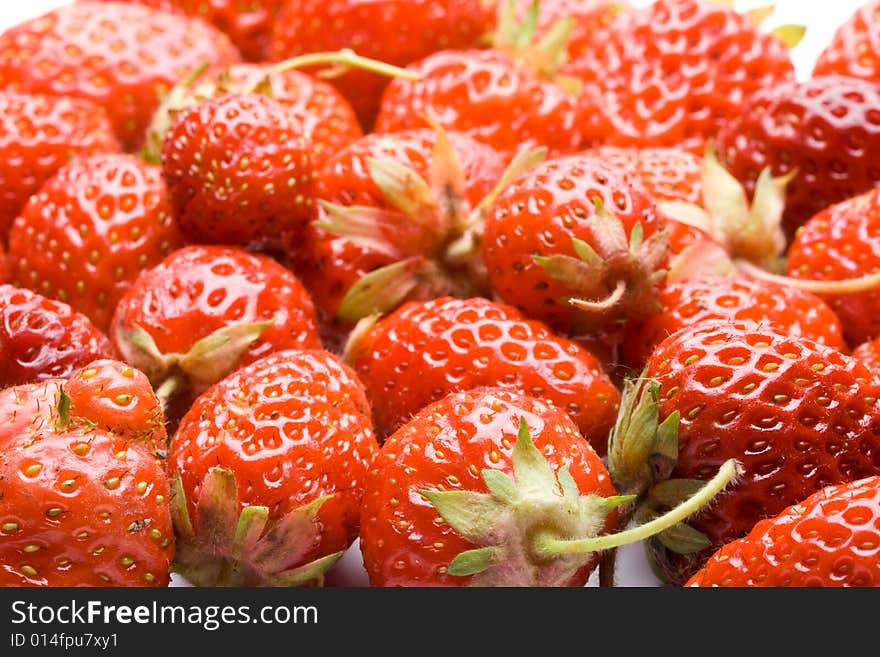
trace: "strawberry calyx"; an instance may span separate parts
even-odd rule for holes
[[[176,373],[181,373],[190,384],[206,386],[214,383],[232,372],[251,346],[275,320],[255,323],[245,323],[222,327],[198,341],[185,353],[162,353],[149,332],[136,322],[126,331],[120,322],[115,336],[118,347],[126,362],[143,371],[154,385],[159,385]]]
[[[522,150],[512,159],[492,190],[473,207],[467,200],[464,168],[444,129],[426,118],[436,130],[436,138],[426,178],[400,162],[389,158],[372,158],[367,162],[371,178],[392,207],[387,209],[365,206],[344,206],[319,200],[325,215],[315,221],[315,226],[391,258],[395,262],[368,273],[348,290],[336,315],[343,321],[354,322],[373,314],[386,314],[406,300],[423,300],[447,295],[465,297],[487,294],[488,284],[480,249],[488,208],[502,190],[516,177],[541,162],[547,154],[544,148]]]
[[[174,479],[170,502],[172,518],[177,538],[173,570],[180,573],[196,586],[293,586],[322,585],[324,573],[338,560],[343,552],[336,552],[302,564],[307,555],[319,544],[321,535],[317,514],[323,504],[330,496],[325,496],[290,511],[278,519],[270,519],[270,509],[264,506],[242,506],[239,500],[235,475],[232,471],[218,467],[210,468],[204,479],[194,507],[195,514],[190,515],[180,473]]]
[[[517,439],[512,452],[513,477],[499,470],[484,469],[481,476],[490,493],[461,490],[421,490],[421,494],[434,505],[441,517],[461,536],[478,547],[459,553],[448,565],[447,572],[454,576],[471,577],[469,584],[475,586],[563,586],[592,559],[595,553],[646,538],[674,526],[710,500],[737,476],[739,469],[734,461],[726,462],[715,477],[684,503],[648,524],[614,534],[603,534],[608,515],[618,507],[631,501],[632,495],[618,495],[605,498],[594,494],[582,494],[567,468],[562,466],[555,474],[546,458],[534,445],[525,421],[521,420]]]
[[[838,295],[857,294],[878,289],[880,285],[880,272],[865,275],[848,279],[834,280],[819,280],[803,279],[774,274],[754,265],[748,261],[738,260],[734,262],[738,271],[752,277],[796,288],[819,295]]]
[[[611,315],[630,318],[650,312],[657,307],[660,288],[668,273],[664,267],[669,251],[668,235],[664,227],[645,240],[642,224],[636,224],[628,240],[622,223],[598,198],[594,200],[596,211],[591,217],[594,246],[577,238],[571,238],[575,256],[560,254],[546,256],[532,255],[533,261],[541,267],[549,277],[573,291],[563,302],[583,311],[581,330],[589,327],[591,318],[602,323]]]

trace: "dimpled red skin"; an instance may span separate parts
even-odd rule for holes
[[[249,347],[238,362],[241,367],[273,352],[293,348],[319,348],[321,344],[313,304],[307,292],[294,274],[267,256],[251,253],[236,247],[191,245],[174,251],[155,267],[141,275],[118,305],[112,324],[111,337],[116,342],[138,324],[152,336],[159,351],[164,354],[185,354],[201,339],[224,327],[273,321]]]
[[[843,23],[839,26],[831,40],[818,55],[813,71],[813,76],[836,74],[875,81],[880,80],[880,18],[880,3],[876,0],[867,0]]]
[[[491,286],[503,301],[517,307],[528,316],[544,321],[560,333],[574,334],[578,311],[560,301],[573,292],[550,277],[533,259],[534,255],[565,255],[576,257],[571,238],[577,238],[595,246],[590,218],[597,212],[593,201],[598,198],[621,222],[628,236],[637,222],[642,225],[645,239],[650,238],[660,227],[651,196],[626,172],[591,156],[574,155],[549,160],[520,176],[503,191],[489,208],[482,252],[487,266]]]
[[[46,297],[26,289],[4,284],[0,286],[0,387],[16,385],[58,377],[65,378],[79,368],[95,359],[115,357],[116,350],[106,335],[95,327],[86,316],[76,312],[67,304]]]
[[[480,473],[485,468],[500,470],[512,476],[511,453],[521,418],[527,422],[534,444],[548,460],[554,472],[566,465],[582,494],[591,492],[603,497],[616,494],[604,464],[587,442],[583,441],[571,419],[564,412],[544,401],[499,388],[480,388],[451,394],[425,408],[386,440],[374,461],[367,477],[361,514],[360,547],[371,585],[387,587],[402,586],[466,586],[471,578],[447,575],[446,568],[456,555],[475,546],[455,533],[448,524],[438,521],[437,509],[418,493],[423,490],[435,490],[454,481],[457,490],[488,492]],[[583,586],[598,563],[598,555],[573,577],[570,586]],[[606,523],[606,532],[611,529],[617,514],[613,510]]]
[[[422,408],[451,392],[482,386],[493,385],[547,400],[569,414],[585,437],[601,455],[606,452],[608,433],[614,422],[621,395],[592,354],[575,343],[554,334],[542,323],[525,319],[515,308],[481,298],[463,299],[442,297],[426,302],[409,302],[386,317],[357,339],[350,360],[364,384],[373,409],[373,416],[380,439],[391,434]]]
[[[748,535],[720,548],[699,572],[685,583],[690,587],[880,587],[880,477],[875,476],[824,488],[774,517],[759,521]]]
[[[623,359],[632,369],[639,370],[659,343],[677,330],[711,320],[748,320],[775,326],[791,336],[803,336],[845,352],[849,350],[843,338],[840,320],[823,300],[814,294],[774,282],[755,279],[739,275],[693,275],[667,284],[658,298],[663,310],[627,325],[622,345]]]
[[[758,29],[745,16],[722,4],[699,0],[660,0],[643,8],[621,13],[602,41],[603,48],[590,50],[565,69],[584,78],[588,88],[601,95],[600,110],[604,113],[605,142],[614,145],[639,146],[676,146],[701,155],[707,139],[713,139],[721,125],[740,114],[740,108],[756,92],[794,79],[794,70],[788,50],[781,40]]]
[[[272,72],[273,64],[265,63],[246,63],[214,69],[205,74],[205,78],[224,85],[233,92],[247,88],[264,80],[269,73],[269,89],[266,93],[273,99],[285,106],[298,120],[303,134],[307,136],[311,144],[310,154],[313,166],[317,170],[335,153],[350,143],[362,137],[362,131],[352,107],[336,88],[326,81],[294,69],[280,72]]]
[[[584,138],[580,130],[581,112],[576,96],[549,82],[543,81],[525,65],[494,49],[477,50],[443,50],[411,64],[407,68],[421,77],[416,81],[394,78],[384,92],[375,127],[376,132],[393,132],[424,125],[423,116],[429,116],[446,129],[464,133],[511,156],[526,146],[546,146],[551,156],[574,152],[583,146]]]
[[[404,66],[442,49],[477,47],[493,23],[493,7],[478,0],[380,0],[365,2],[361,0],[285,0],[276,20],[270,40],[269,60],[277,61],[312,52],[336,51],[343,48],[351,48],[360,55],[398,66]],[[363,71],[351,71],[331,81],[354,107],[365,131],[371,130],[379,108],[381,96],[390,78]]]
[[[394,209],[369,175],[368,162],[371,158],[391,158],[410,168],[424,179],[429,180],[429,168],[436,137],[435,130],[424,128],[389,134],[372,134],[355,141],[332,157],[319,172],[317,183],[318,198],[345,206],[358,205]],[[390,257],[312,225],[307,229],[302,243],[291,242],[287,249],[296,255],[296,272],[310,291],[325,323],[336,326],[336,331],[343,332],[352,327],[333,321],[347,291],[364,275],[394,261]],[[449,132],[447,136],[463,167],[465,183],[465,199],[474,208],[493,188],[500,179],[507,164],[503,155],[490,147],[459,133]]]
[[[41,185],[73,157],[119,151],[119,146],[109,119],[103,108],[89,101],[75,98],[21,93],[7,89],[0,91],[0,150],[4,155],[0,168],[0,242],[5,242],[12,222],[32,194],[38,191]]]
[[[142,269],[155,265],[169,252],[183,242],[173,219],[160,169],[132,155],[117,153],[75,159],[60,169],[26,205],[10,231],[8,261],[11,283],[69,303],[71,307],[85,315],[101,330],[107,330],[116,304]]]
[[[833,281],[859,277],[880,271],[880,191],[874,190],[840,202],[820,212],[806,222],[793,239],[787,252],[786,271],[789,276],[800,279]],[[822,295],[840,319],[845,337],[850,345],[857,345],[880,335],[880,291],[873,290],[856,294]]]
[[[240,55],[225,34],[201,20],[124,2],[77,2],[18,24],[0,35],[0,85],[28,92],[39,92],[88,99],[104,107],[109,115],[120,143],[125,150],[134,151],[142,145],[146,129],[162,95],[204,62],[232,64],[240,60]]]
[[[836,203],[866,191],[880,183],[880,174],[872,155],[880,145],[880,84],[848,77],[830,75],[799,82],[788,82],[769,87],[754,97],[748,111],[729,121],[718,133],[719,156],[732,174],[742,182],[750,195],[761,170],[768,166],[774,176],[782,176],[796,169],[798,175],[786,186],[786,202],[783,223],[790,236],[813,215]]]
[[[851,355],[858,360],[869,369],[880,375],[880,338],[875,339],[865,342],[854,348]]]
[[[757,521],[773,515],[827,485],[880,474],[880,386],[867,369],[856,360],[836,350],[753,322],[705,322],[673,333],[656,348],[648,361],[644,376],[659,381],[660,421],[676,410],[681,414],[678,434],[679,458],[669,478],[710,479],[726,459],[736,458],[745,470],[734,487],[714,498],[712,505],[686,522],[709,537],[710,547],[689,556],[677,555],[651,542],[662,568],[673,584],[681,585],[700,568],[717,548],[748,533]]]
[[[257,94],[219,96],[182,111],[175,116],[162,145],[161,165],[174,213],[182,231],[193,242],[226,244],[260,248],[279,247],[282,232],[303,230],[314,217],[314,182],[315,172],[310,153],[310,145],[299,122],[280,102]]]
[[[58,434],[48,431],[37,435],[26,445],[7,445],[0,455],[0,586],[30,587],[89,586],[167,586],[170,580],[169,571],[174,553],[174,537],[169,508],[169,484],[161,462],[129,440],[97,429],[79,429]],[[27,476],[37,464],[42,466],[34,476]]]
[[[191,516],[204,478],[210,468],[220,466],[235,472],[241,506],[267,506],[270,510],[269,522],[324,495],[332,496],[323,503],[318,514],[322,540],[304,561],[345,549],[357,537],[360,506],[367,470],[378,448],[370,418],[370,409],[361,384],[352,370],[337,357],[323,350],[291,350],[276,353],[242,368],[211,387],[199,397],[182,420],[171,441],[172,472],[180,474]],[[240,406],[245,399],[248,408]]]

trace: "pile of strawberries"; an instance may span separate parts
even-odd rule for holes
[[[602,586],[615,586],[614,555],[619,545],[643,543],[658,574],[671,586],[871,586],[880,584],[880,146],[880,1],[872,0],[839,29],[808,80],[796,80],[789,50],[803,32],[795,26],[765,30],[766,10],[738,13],[729,1],[658,0],[643,9],[605,0],[212,0],[80,0],[0,33],[0,584],[7,586],[167,586],[174,571],[196,586],[311,586],[332,583],[336,561],[357,540],[372,586],[583,586],[595,572]]]

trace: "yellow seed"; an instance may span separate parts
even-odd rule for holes
[[[95,555],[99,555],[105,550],[105,546],[99,546],[93,550],[93,554]]]
[[[41,472],[42,468],[42,464],[35,464],[28,466],[25,470],[25,475],[31,478],[35,477]]]
[[[778,370],[778,364],[776,363],[771,363],[764,364],[763,371],[770,373],[770,372],[774,372]]]
[[[144,580],[148,582],[152,582],[155,581],[155,577],[151,572],[150,574],[149,572],[144,574]]]
[[[136,486],[136,490],[138,494],[142,494],[146,491],[148,484],[144,481],[140,481],[142,482],[138,482]]]
[[[130,557],[126,556],[119,558],[120,565],[121,565],[126,568],[130,566],[134,563],[134,560]]]
[[[2,530],[5,532],[14,532],[19,530],[19,524],[15,522],[7,522],[2,525]]]
[[[128,394],[119,394],[114,400],[117,404],[121,405],[125,405],[129,403],[132,399],[134,395]]]
[[[157,540],[161,538],[162,534],[160,530],[154,528],[149,531],[151,537]]]
[[[73,479],[69,479],[64,481],[60,485],[63,490],[67,490],[75,486],[76,481]]]
[[[89,445],[86,443],[78,443],[71,448],[71,450],[75,455],[80,456],[84,456],[88,453],[89,449]]]
[[[79,377],[84,380],[88,380],[95,377],[98,373],[97,369],[91,368],[93,369],[88,369],[80,372]]]
[[[157,495],[155,499],[157,504],[161,504],[163,503],[165,499],[163,495]]]
[[[25,546],[24,545],[23,551],[27,553],[32,553],[36,552],[40,550],[40,546],[35,544],[29,544]]]
[[[46,513],[49,517],[56,517],[63,513],[63,509],[58,507],[53,507],[49,509],[48,509]]]
[[[104,482],[105,487],[111,490],[116,489],[119,485],[120,481],[119,477],[111,477]]]
[[[21,569],[23,573],[31,577],[33,577],[38,574],[36,569],[29,565],[22,565]]]

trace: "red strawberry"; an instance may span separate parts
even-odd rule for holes
[[[660,312],[648,315],[639,321],[628,323],[622,343],[623,360],[633,369],[640,370],[653,350],[669,335],[684,327],[693,327],[710,320],[748,320],[773,326],[794,337],[804,336],[817,342],[845,351],[849,350],[843,339],[840,320],[821,298],[809,292],[774,282],[751,278],[743,275],[694,275],[669,283],[659,295]]]
[[[569,414],[581,432],[599,454],[604,454],[608,435],[618,408],[619,393],[592,354],[573,342],[554,335],[544,324],[526,319],[514,308],[482,298],[460,299],[442,297],[431,301],[408,303],[356,336],[350,348],[349,359],[365,385],[380,439],[387,437],[421,409],[448,393],[486,385],[494,385],[547,400]]]
[[[504,301],[521,309],[527,315],[547,322],[554,330],[572,335],[588,334],[596,330],[616,330],[622,322],[651,311],[656,305],[656,293],[663,283],[668,256],[668,243],[658,221],[652,198],[628,173],[592,156],[577,155],[552,159],[522,175],[501,192],[489,210],[482,249],[492,288]]]
[[[407,69],[419,76],[416,80],[394,78],[384,92],[375,128],[376,132],[392,132],[421,126],[426,115],[448,130],[462,132],[511,156],[524,147],[546,146],[553,156],[579,150],[585,142],[581,129],[581,111],[576,95],[542,78],[526,64],[497,49],[476,50],[443,50],[409,65]]]
[[[690,587],[880,587],[880,477],[874,476],[850,482],[828,486],[770,518],[759,521],[748,535],[721,547],[685,585]]]
[[[609,469],[618,491],[644,495],[637,518],[645,519],[687,494],[698,481],[708,479],[725,459],[737,459],[744,468],[740,479],[730,490],[716,497],[713,504],[661,539],[648,541],[653,560],[672,584],[684,584],[719,547],[748,533],[759,519],[774,515],[825,486],[880,473],[876,455],[880,449],[880,384],[862,364],[839,351],[766,325],[745,321],[705,321],[670,335],[652,352],[641,380],[626,386],[620,419],[609,442]]]
[[[566,72],[576,74],[587,82],[586,95],[598,95],[597,109],[605,120],[597,122],[601,131],[597,136],[614,145],[681,147],[701,155],[707,139],[713,138],[724,122],[740,115],[742,106],[756,92],[794,79],[794,70],[787,47],[777,36],[760,32],[750,18],[723,4],[702,0],[659,0],[644,8],[620,13],[615,23],[601,41],[602,47],[588,50],[585,55],[565,68]]]
[[[104,109],[89,101],[72,98],[19,93],[7,89],[0,92],[0,149],[5,155],[0,166],[0,242],[5,243],[11,223],[33,193],[73,157],[115,151],[119,149],[109,118]]]
[[[50,299],[26,289],[4,284],[0,286],[0,388],[53,378],[66,378],[75,370],[95,359],[115,357],[116,350],[105,334],[98,330],[87,317],[74,311],[68,304]]]
[[[719,154],[729,170],[752,194],[760,172],[767,166],[774,176],[795,175],[788,184],[783,222],[789,237],[812,216],[833,204],[868,190],[880,182],[880,176],[871,154],[880,147],[880,86],[872,82],[839,76],[824,76],[801,82],[789,82],[770,85],[752,99],[748,109],[726,123],[718,134]]]
[[[221,96],[181,111],[173,121],[162,145],[161,158],[162,171],[168,187],[169,198],[182,231],[194,242],[229,244],[263,249],[280,246],[281,235],[286,232],[297,234],[303,230],[314,217],[314,168],[310,154],[311,146],[304,136],[303,127],[281,103],[261,94]]]
[[[78,428],[58,433],[43,429],[25,443],[9,445],[0,451],[0,580],[0,586],[168,586],[169,568],[174,552],[173,532],[169,508],[169,486],[162,463],[135,443],[97,428]]]
[[[285,0],[275,22],[270,41],[270,59],[276,61],[311,52],[327,52],[350,48],[363,56],[400,66],[404,66],[440,49],[475,47],[489,30],[493,20],[492,10],[479,0],[375,0],[368,2],[357,0]],[[387,78],[365,71],[352,71],[333,79],[333,83],[354,107],[365,131],[370,130],[378,110],[381,94],[388,82]]]
[[[111,118],[118,140],[125,150],[133,151],[142,145],[146,128],[163,95],[177,82],[203,63],[229,64],[239,61],[240,55],[225,34],[200,20],[123,2],[77,2],[16,25],[0,35],[0,85],[28,92],[38,92],[89,99],[104,107]]]
[[[875,339],[864,342],[854,348],[851,355],[858,360],[870,370],[880,375],[880,337]]]
[[[471,235],[479,232],[483,208],[497,186],[509,179],[502,154],[459,133],[445,133],[425,128],[391,134],[374,133],[357,140],[334,156],[319,173],[317,190],[323,206],[318,220],[306,233],[303,240],[289,244],[298,273],[311,292],[330,334],[345,334],[365,313],[390,311],[404,300],[434,297],[449,293],[464,296],[487,291],[475,240],[467,244]],[[376,293],[359,293],[362,288],[396,268],[401,269],[394,279],[374,288]]]
[[[128,154],[107,154],[75,159],[60,169],[26,205],[14,223],[9,238],[9,269],[11,282],[65,302],[86,316],[101,330],[107,330],[116,304],[140,271],[156,264],[167,253],[182,242],[172,215],[160,169]]]
[[[234,247],[192,245],[174,251],[155,267],[142,273],[119,303],[114,316],[110,335],[125,360],[145,372],[157,388],[166,382],[174,392],[198,394],[234,370],[276,351],[294,348],[319,348],[321,345],[313,303],[295,275],[267,256],[253,254]],[[171,396],[167,389],[162,395]]]
[[[143,153],[148,160],[158,163],[163,142],[172,120],[172,115],[215,96],[226,94],[242,94],[255,89],[281,103],[299,121],[302,131],[311,143],[311,159],[316,170],[339,149],[362,136],[361,129],[350,103],[329,82],[293,69],[280,70],[270,63],[254,63],[212,68],[194,80],[187,80],[178,85],[165,99],[152,119]]]
[[[834,282],[880,273],[880,190],[875,189],[855,197],[849,198],[821,211],[807,221],[798,232],[788,250],[786,268],[791,278]],[[876,289],[856,294],[832,294],[834,284],[830,282],[828,291],[822,295],[841,320],[844,336],[852,346],[880,336],[880,292]]]
[[[171,442],[171,459],[175,481],[175,527],[178,538],[176,567],[196,585],[293,585],[321,582],[324,573],[356,537],[364,480],[378,446],[373,434],[368,405],[363,389],[352,370],[326,351],[281,351],[240,369],[202,394],[183,419]]]
[[[853,14],[837,28],[830,42],[824,46],[814,64],[813,77],[835,74],[875,81],[880,80],[880,3],[876,0],[865,0]]]
[[[630,498],[616,496],[604,464],[562,410],[544,401],[503,389],[489,387],[453,393],[423,409],[384,443],[368,474],[361,513],[360,548],[372,586],[583,586],[599,561],[599,551],[644,538],[660,528],[639,528],[611,536],[603,535],[614,526],[618,515],[616,507]],[[729,482],[737,468],[728,462],[713,481],[657,524],[668,527],[700,507]]]

